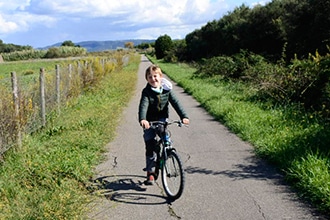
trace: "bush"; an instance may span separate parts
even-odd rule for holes
[[[24,60],[39,59],[43,58],[45,56],[46,52],[45,50],[25,50],[21,51],[16,51],[8,53],[3,53],[1,54],[3,58],[4,61],[17,61]]]
[[[329,95],[330,63],[330,56],[321,57],[318,54],[315,56],[310,55],[309,59],[302,60],[294,59],[291,64],[287,67],[278,64],[269,66],[268,71],[262,72],[253,80],[259,80],[259,95],[280,103],[301,103],[307,108],[311,108],[315,109],[324,108],[324,106],[329,106],[330,102]],[[255,69],[258,69],[258,65]]]
[[[221,76],[224,78],[232,78],[233,73],[235,73],[237,68],[237,67],[232,57],[220,56],[219,57],[215,57],[208,59],[203,59],[201,65],[199,65],[197,72],[199,75],[212,77],[215,76]]]
[[[85,48],[68,46],[62,46],[60,47],[55,47],[49,48],[47,52],[44,57],[45,58],[64,58],[74,56],[86,55],[87,51]]]
[[[203,59],[198,68],[196,75],[202,77],[218,77],[221,79],[231,79],[238,80],[250,83],[257,91],[256,97],[260,100],[269,101],[282,104],[297,103],[304,106],[308,109],[316,110],[320,110],[327,112],[330,108],[330,55],[320,56],[317,52],[315,56],[310,55],[308,59],[301,60],[297,59],[292,60],[290,65],[286,66],[282,63],[278,63],[274,64],[269,62],[261,56],[243,50],[231,57],[227,56],[220,56],[207,59]]]
[[[167,35],[162,35],[164,36],[160,36],[155,42],[155,52],[157,59],[161,59],[165,57],[167,51],[170,51],[173,47],[173,43],[171,37]]]
[[[262,56],[247,52],[248,51],[241,50],[241,52],[237,54],[232,57],[226,56],[222,56],[214,57],[207,59],[203,59],[201,64],[198,69],[197,73],[201,75],[210,76],[221,76],[228,79],[241,79],[243,80],[247,78],[255,78],[255,73],[249,71],[256,66],[267,62],[265,60]]]

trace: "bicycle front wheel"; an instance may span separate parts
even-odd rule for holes
[[[183,192],[185,179],[184,174],[182,162],[180,158],[176,152],[175,151],[172,151],[168,152],[167,158],[164,162],[164,164],[162,168],[162,181],[164,189],[167,195],[171,200],[175,200],[179,198],[182,194]]]

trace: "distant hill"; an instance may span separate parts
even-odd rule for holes
[[[139,39],[137,40],[125,40],[105,41],[86,41],[74,43],[75,45],[79,45],[82,47],[86,48],[88,52],[102,51],[109,50],[114,50],[120,48],[124,48],[126,42],[133,42],[135,47],[137,45],[138,45],[142,43],[151,43],[155,42],[155,40]],[[47,49],[53,47],[57,47],[61,45],[63,43],[61,42],[62,43],[57,43],[53,45],[47,46],[43,48],[37,48],[40,49]]]

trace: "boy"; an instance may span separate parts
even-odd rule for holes
[[[155,162],[157,158],[156,139],[155,141],[156,134],[154,130],[150,128],[149,121],[165,121],[169,116],[169,103],[171,104],[177,113],[184,124],[189,124],[189,120],[187,115],[185,111],[179,102],[179,101],[172,90],[172,84],[167,80],[163,77],[161,69],[157,65],[152,65],[147,68],[145,73],[145,77],[148,82],[146,86],[142,91],[139,107],[138,115],[140,124],[144,130],[144,139],[146,151],[146,163],[147,179],[145,182],[146,185],[152,185],[154,182],[155,176]]]

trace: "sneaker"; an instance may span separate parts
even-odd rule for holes
[[[153,174],[148,174],[147,178],[148,179],[144,181],[144,184],[147,185],[153,185],[155,181],[155,179]]]

